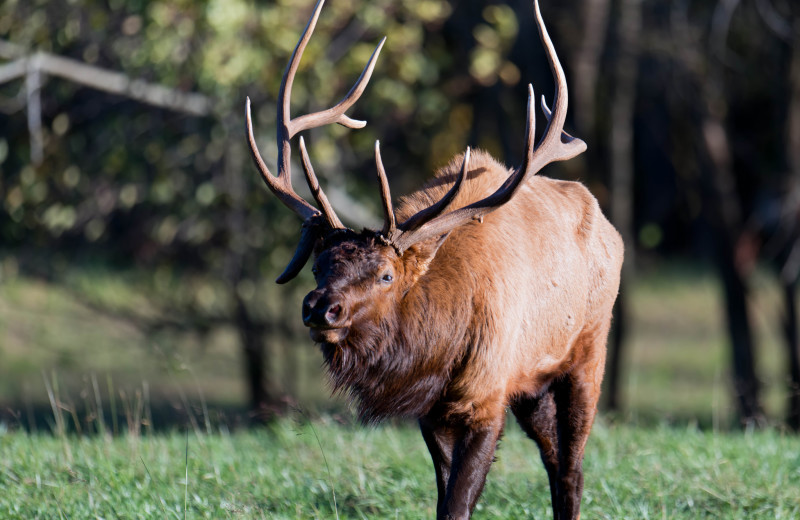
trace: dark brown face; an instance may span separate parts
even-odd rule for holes
[[[305,297],[302,309],[303,322],[310,330],[311,338],[317,342],[337,343],[343,341],[352,330],[367,320],[376,320],[394,299],[397,290],[401,264],[393,248],[382,244],[372,232],[356,233],[348,231],[332,239],[327,239],[318,253],[312,269],[318,286]]]

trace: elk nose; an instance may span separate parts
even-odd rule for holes
[[[308,294],[304,300],[303,304],[302,313],[303,322],[307,327],[322,328],[334,328],[342,315],[342,305],[334,298],[324,294],[320,291],[316,290]]]

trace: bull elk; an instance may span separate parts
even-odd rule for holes
[[[602,214],[594,197],[580,183],[559,181],[535,175],[545,165],[581,154],[587,145],[563,131],[568,99],[566,78],[542,20],[538,3],[534,3],[536,20],[556,83],[553,111],[541,100],[548,127],[534,147],[535,110],[532,85],[528,87],[526,154],[520,166],[509,170],[484,152],[467,150],[438,172],[425,187],[403,198],[395,211],[377,141],[375,156],[385,222],[381,230],[354,231],[343,226],[318,183],[301,136],[299,144],[306,179],[319,210],[297,195],[291,185],[290,161],[291,139],[303,130],[334,123],[357,129],[367,124],[344,115],[365,90],[385,38],[380,42],[351,91],[338,104],[326,110],[293,118],[289,114],[293,79],[324,2],[319,1],[283,75],[278,104],[278,176],[271,175],[259,152],[253,134],[249,98],[246,109],[248,140],[255,163],[271,192],[303,219],[299,247],[277,283],[294,279],[314,252],[313,272],[318,286],[303,299],[302,318],[314,342],[319,342],[333,386],[356,400],[360,418],[369,424],[391,416],[416,417],[434,465],[438,493],[437,518],[469,518],[482,490],[504,427],[506,406],[510,408],[524,431],[538,444],[549,479],[554,516],[558,519],[578,519],[583,486],[582,459],[598,403],[613,303],[617,294],[624,247],[619,235]]]

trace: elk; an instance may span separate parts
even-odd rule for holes
[[[568,96],[565,76],[535,1],[535,17],[557,87],[552,112],[542,98],[547,125],[538,145],[534,146],[535,122],[532,85],[528,86],[526,154],[518,168],[508,169],[483,152],[468,149],[439,171],[426,186],[393,204],[377,141],[374,153],[385,221],[381,230],[353,230],[343,226],[319,185],[302,137],[298,140],[305,177],[319,210],[299,196],[292,189],[290,167],[291,139],[302,130],[334,123],[357,129],[367,124],[344,115],[364,91],[386,38],[380,42],[351,91],[338,104],[326,110],[293,118],[290,114],[290,93],[298,65],[324,3],[319,0],[284,73],[278,101],[278,176],[273,176],[259,153],[253,133],[249,98],[246,107],[247,134],[254,161],[269,189],[303,220],[299,246],[277,283],[286,283],[297,275],[313,254],[313,272],[317,285],[302,301],[302,319],[322,352],[332,386],[355,400],[361,420],[368,424],[394,415],[416,418],[433,461],[438,492],[437,519],[469,519],[479,498],[510,408],[524,431],[537,443],[549,480],[555,519],[578,519],[583,485],[583,452],[595,415],[604,368],[607,335],[619,284],[623,247],[620,236],[603,215],[596,200],[583,185],[535,175],[550,162],[570,159],[586,149],[584,142],[564,132]]]

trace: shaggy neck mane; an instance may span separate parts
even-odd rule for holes
[[[363,422],[375,422],[390,416],[422,416],[442,397],[454,371],[469,353],[472,336],[481,334],[484,323],[473,316],[475,300],[481,296],[473,293],[482,286],[467,280],[471,271],[469,260],[458,246],[460,232],[456,230],[449,236],[439,252],[447,261],[439,261],[434,257],[428,270],[417,281],[403,299],[374,321],[365,320],[351,330],[347,338],[339,344],[324,343],[321,347],[334,391],[342,392],[358,402],[359,415]],[[460,207],[491,194],[508,175],[507,169],[483,151],[475,150],[468,179],[452,206]],[[457,156],[434,176],[422,189],[403,198],[397,208],[397,216],[401,221],[439,200],[454,182],[462,164],[463,156]]]
[[[446,300],[436,293],[436,283],[423,277],[394,310],[392,314],[382,316],[378,322],[366,322],[353,329],[345,340],[337,344],[323,343],[321,347],[329,375],[335,392],[341,392],[357,402],[360,419],[366,423],[373,423],[392,416],[418,417],[425,414],[437,400],[441,398],[452,371],[460,360],[457,356],[461,350],[452,346],[463,342],[469,326],[468,309],[455,300]]]

